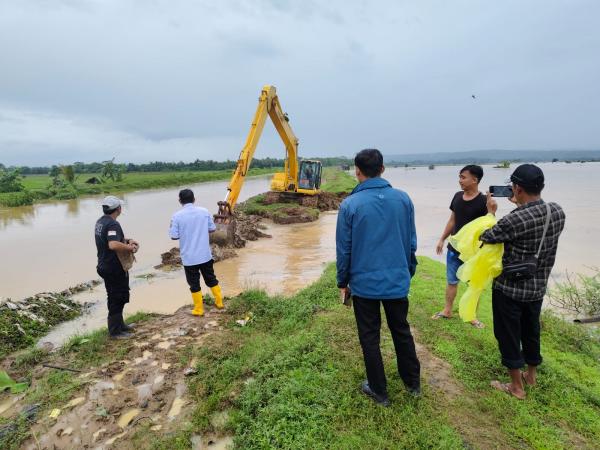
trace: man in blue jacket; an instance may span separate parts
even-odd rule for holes
[[[417,244],[413,203],[405,192],[393,188],[381,175],[384,170],[382,153],[375,149],[364,149],[355,156],[355,171],[359,184],[341,204],[338,216],[336,233],[337,283],[343,297],[352,294],[356,321],[368,379],[362,383],[361,390],[380,404],[388,407],[387,383],[380,348],[380,331],[381,325],[380,304],[382,304],[392,336],[397,358],[398,372],[409,393],[416,396],[420,395],[420,364],[416,354],[414,342],[407,319],[409,290],[411,279],[416,269],[415,253]]]

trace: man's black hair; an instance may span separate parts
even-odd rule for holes
[[[369,178],[373,178],[379,176],[383,169],[383,157],[380,151],[376,149],[363,149],[357,153],[354,160],[355,166],[358,167],[363,175]]]
[[[478,184],[481,180],[482,179],[484,174],[483,169],[481,166],[477,165],[469,164],[471,165],[467,165],[461,169],[459,173],[463,173],[463,172],[467,171],[478,180]]]
[[[184,189],[179,192],[179,200],[181,204],[183,204],[194,203],[195,199],[193,191],[189,189]]]
[[[102,207],[104,215],[110,215],[116,211],[120,206],[116,208],[111,208],[105,205],[102,206]]]

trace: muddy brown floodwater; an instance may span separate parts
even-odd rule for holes
[[[92,235],[93,224],[99,215],[99,197],[66,202],[59,202],[0,211],[0,247],[1,251],[0,296],[19,299],[41,291],[57,291],[95,277],[95,251]],[[274,237],[247,243],[246,248],[238,250],[238,257],[217,263],[216,270],[226,296],[234,295],[244,289],[258,287],[272,293],[292,293],[317,279],[326,263],[335,259],[335,228],[336,212],[323,213],[317,222],[291,225],[276,225],[269,222],[265,232]],[[177,208],[177,188],[126,194],[125,212],[120,220],[127,234],[140,240],[142,246],[131,274],[132,286],[131,302],[126,309],[127,314],[142,310],[169,314],[191,301],[182,270],[166,273],[152,269],[160,260],[160,254],[173,246],[167,235],[169,218]],[[599,163],[548,164],[540,164],[546,175],[547,185],[543,198],[562,204],[567,216],[566,228],[561,238],[553,279],[560,279],[565,271],[584,272],[600,265],[595,237],[600,233],[600,207],[597,202],[600,192]],[[429,170],[425,168],[388,168],[384,175],[393,185],[408,192],[415,203],[419,254],[441,260],[435,253],[435,244],[448,218],[450,198],[458,189],[457,179],[460,166],[444,166]],[[58,344],[72,334],[86,332],[105,324],[104,290],[101,286],[91,291],[78,295],[75,300],[97,302],[88,315],[59,327],[43,340]],[[225,191],[226,182],[192,185],[199,203],[213,210]],[[499,169],[484,165],[483,191],[491,184],[504,184],[513,169]],[[241,200],[268,190],[269,177],[247,179]],[[498,216],[504,215],[511,210],[512,204],[501,199]]]
[[[96,257],[93,230],[95,222],[102,214],[100,203],[103,196],[96,196],[67,201],[53,202],[15,208],[0,208],[0,297],[8,297],[18,300],[42,291],[60,291],[70,286],[98,277],[95,271]],[[171,215],[180,208],[177,198],[179,188],[170,188],[129,193],[121,196],[126,202],[119,220],[127,236],[135,238],[141,243],[140,251],[136,254],[137,262],[132,272],[134,276],[149,270],[160,262],[159,255],[174,245],[167,235]],[[226,192],[227,182],[211,182],[185,186],[194,189],[198,204],[216,212],[218,201],[222,200]],[[254,177],[246,180],[240,201],[269,190],[270,177]]]
[[[306,286],[319,278],[327,262],[335,260],[335,243],[333,237],[337,212],[323,212],[316,222],[291,225],[278,225],[267,221],[265,232],[273,237],[247,242],[246,247],[236,250],[238,256],[215,264],[215,271],[226,297],[234,296],[247,289],[253,288],[262,289],[271,294],[290,294]],[[189,291],[182,268],[171,272],[152,270],[152,278],[131,278],[131,300],[125,310],[127,315],[140,311],[168,314],[191,302]],[[82,334],[105,325],[106,313],[104,286],[100,285],[94,289],[77,295],[74,300],[81,302],[94,304],[88,313],[75,320],[61,324],[40,341],[40,346],[49,343],[57,347],[73,335]],[[203,293],[209,291],[202,282]]]

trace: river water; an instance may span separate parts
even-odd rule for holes
[[[0,210],[0,296],[18,299],[43,291],[55,291],[95,278],[95,247],[93,241],[93,225],[101,213],[98,196],[82,199]],[[238,252],[238,257],[216,264],[216,272],[226,296],[234,295],[247,288],[258,287],[273,293],[292,293],[318,278],[325,264],[335,259],[335,212],[323,214],[316,223],[282,226],[269,224],[267,232],[274,237],[252,242]],[[170,216],[178,209],[177,194],[178,188],[125,193],[124,214],[119,218],[126,235],[140,240],[141,248],[131,274],[132,296],[126,310],[128,314],[141,310],[168,314],[191,301],[182,270],[166,273],[152,269],[160,260],[159,254],[174,246],[167,233]],[[588,272],[589,268],[599,266],[598,245],[594,237],[600,232],[600,163],[557,164],[540,164],[546,175],[545,200],[558,202],[566,211],[567,223],[561,239],[553,279],[561,278],[567,270],[574,272]],[[415,204],[419,254],[442,260],[435,255],[434,248],[449,216],[449,202],[458,188],[458,166],[440,166],[431,171],[426,168],[389,168],[384,175],[394,186],[408,192]],[[56,339],[49,337],[51,343],[75,332],[84,332],[105,323],[105,306],[101,300],[85,317],[56,330]],[[227,182],[212,182],[193,185],[198,204],[213,210],[226,191]],[[268,190],[270,177],[258,177],[246,180],[240,201]],[[492,184],[504,184],[513,170],[486,167],[481,190]],[[105,297],[102,285],[78,296],[76,300],[97,302]],[[513,205],[500,198],[498,217],[509,212]],[[149,279],[139,277],[149,273],[154,275]]]

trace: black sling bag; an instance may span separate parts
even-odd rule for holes
[[[519,281],[531,279],[534,277],[538,267],[538,260],[542,250],[547,232],[549,227],[551,215],[551,207],[546,202],[546,208],[547,212],[543,235],[537,253],[533,256],[529,257],[523,261],[513,262],[505,264],[503,269],[503,273],[506,278],[512,281]]]

